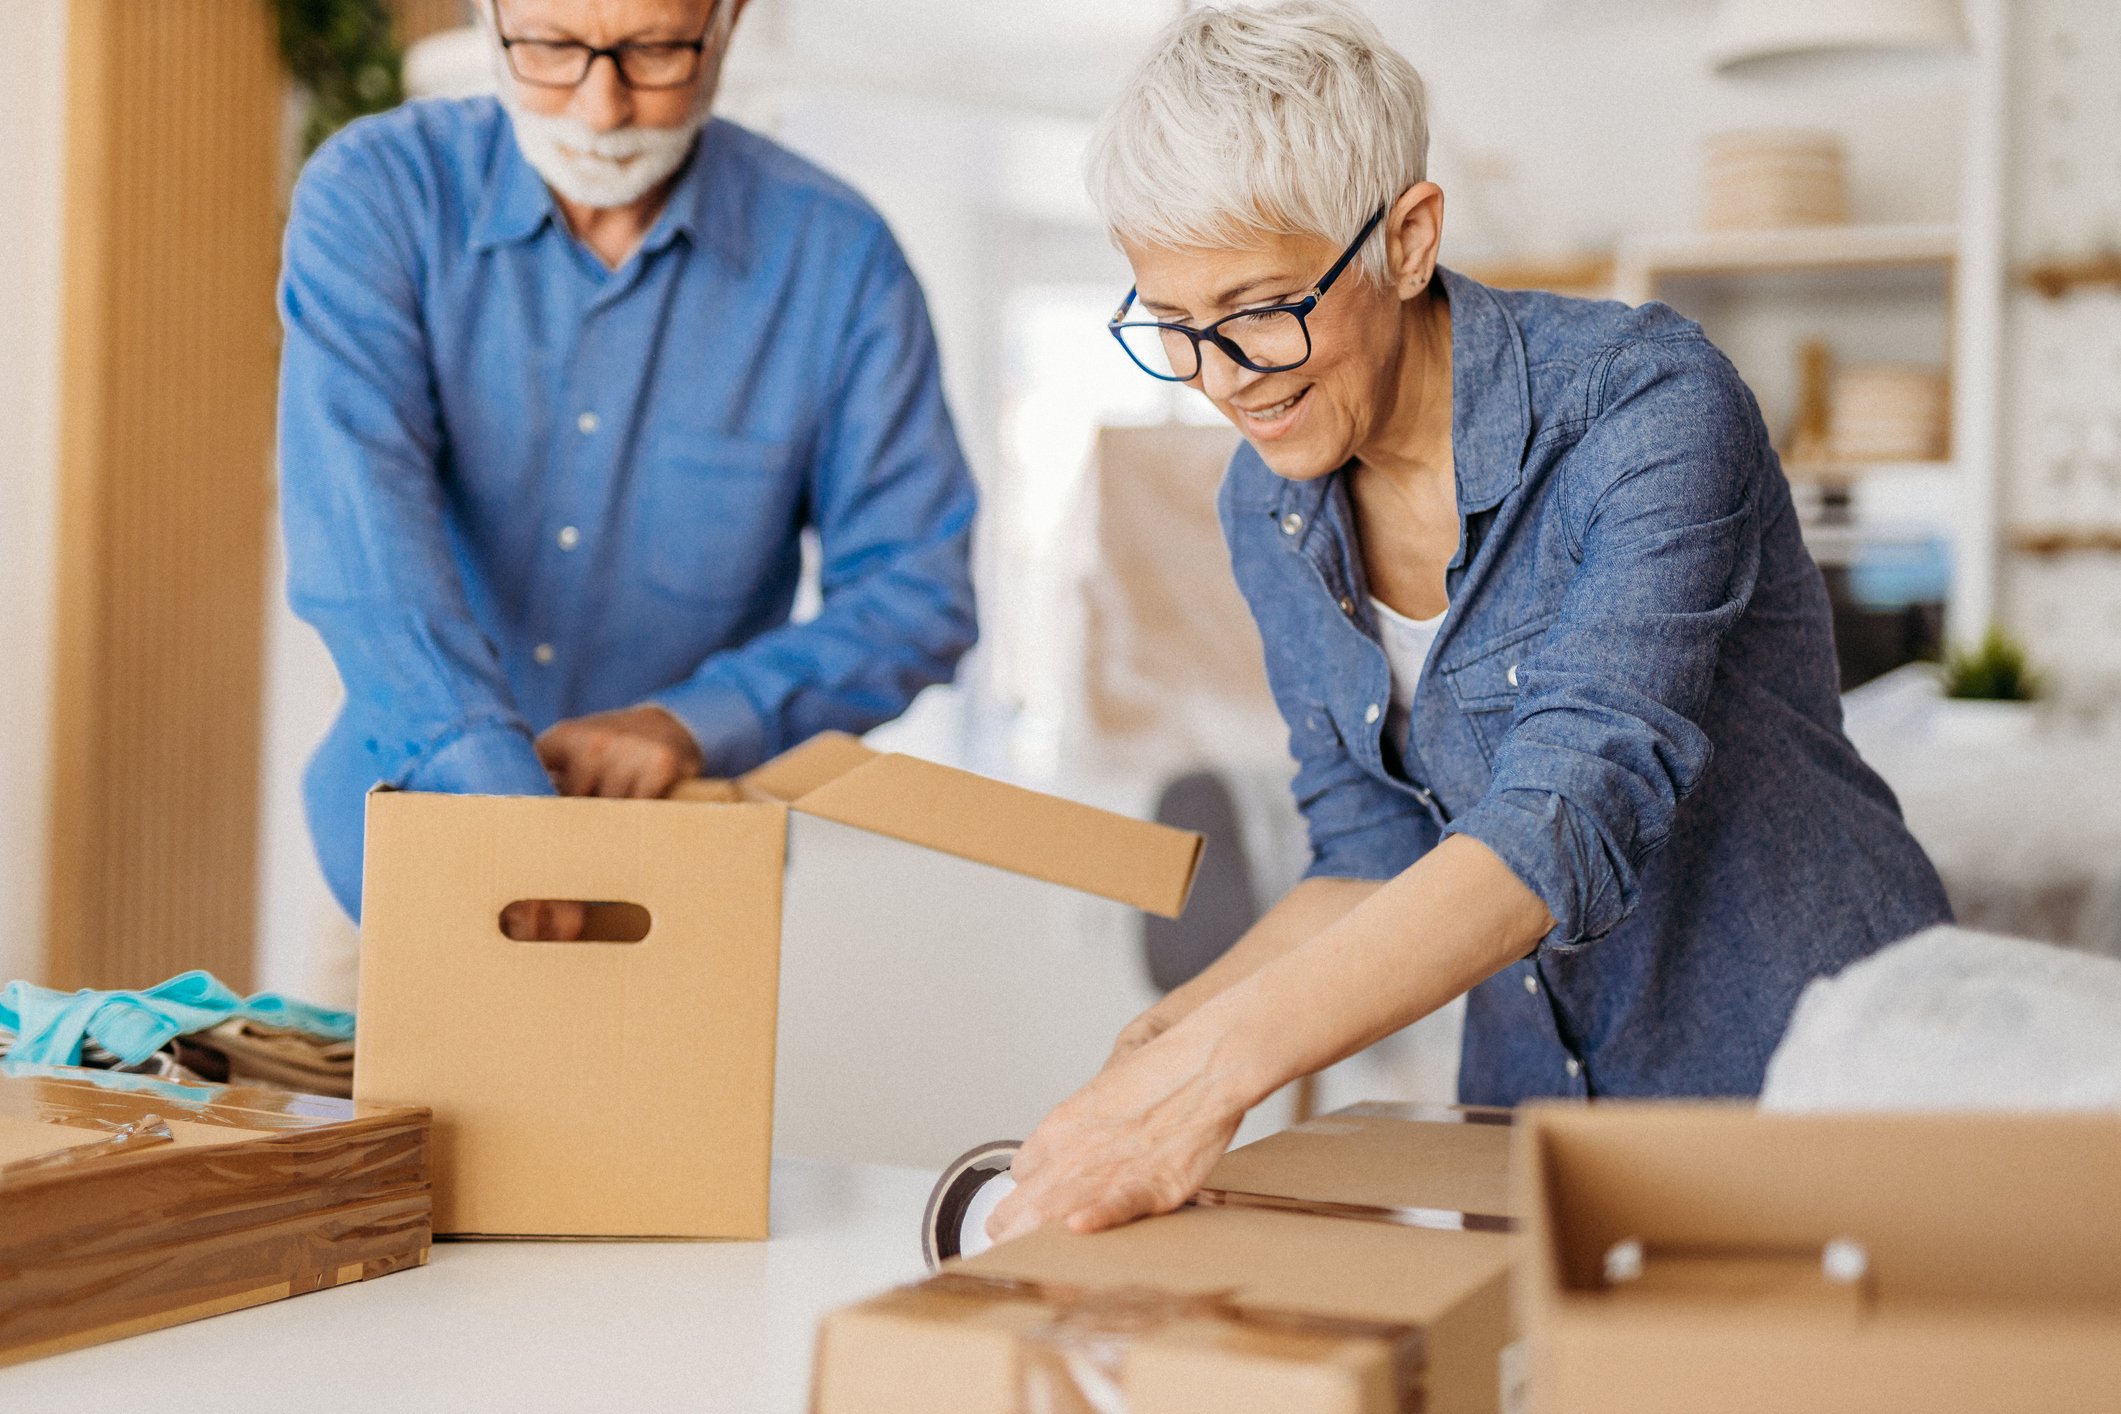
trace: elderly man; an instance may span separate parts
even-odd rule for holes
[[[871,208],[836,180],[757,135],[707,115],[742,0],[488,0],[501,99],[416,103],[348,128],[311,159],[296,192],[285,248],[280,450],[291,601],[334,653],[348,701],[305,776],[306,806],[324,873],[339,900],[358,917],[365,792],[376,782],[439,791],[656,797],[686,775],[738,773],[824,729],[864,730],[899,714],[923,687],[947,679],[975,635],[967,552],[975,497],[940,389],[936,349],[920,291],[889,231]],[[823,607],[807,623],[790,622],[805,528],[819,539]],[[564,936],[579,923],[544,905],[509,931]]]

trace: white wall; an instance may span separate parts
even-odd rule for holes
[[[257,984],[261,989],[287,991],[324,1005],[353,1006],[357,981],[354,929],[326,887],[308,834],[301,801],[301,771],[333,719],[343,696],[334,666],[319,636],[286,608],[284,556],[275,525],[267,577],[264,730],[259,862]]]
[[[10,0],[0,56],[0,158],[0,193],[5,193],[6,260],[0,260],[0,457],[0,510],[6,529],[6,551],[0,560],[0,778],[0,982],[35,975],[41,967],[55,562],[66,5],[63,0]]]
[[[1744,126],[1819,127],[1840,132],[1849,151],[1853,217],[1860,221],[1944,220],[1955,212],[1966,60],[1867,56],[1768,66],[1733,76],[1712,74],[1702,56],[1715,6],[1707,0],[1520,0],[1513,3],[1425,0],[1365,6],[1423,73],[1431,89],[1434,173],[1447,190],[1447,243],[1459,250],[1529,252],[1606,247],[1623,235],[1694,227],[1700,139],[1709,132]]]

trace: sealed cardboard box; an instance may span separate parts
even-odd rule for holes
[[[1513,1231],[1516,1213],[1509,1187],[1512,1113],[1505,1109],[1413,1103],[1362,1103],[1299,1124],[1230,1152],[1219,1162],[1197,1202],[1232,1206],[1285,1207],[1318,1214],[1369,1217],[1444,1230]]]
[[[427,1104],[436,1114],[436,1231],[452,1235],[760,1238],[766,1236],[782,892],[791,811],[1168,914],[1182,908],[1202,844],[1200,838],[906,756],[875,753],[847,736],[825,735],[733,782],[692,782],[664,801],[453,796],[379,791],[369,801],[356,1096]],[[591,928],[582,942],[514,942],[498,921],[510,902],[547,898],[590,903]]]
[[[1864,1414],[1899,1409],[1934,1414],[2115,1408],[2121,1373],[2121,1116],[1961,1114],[1789,1115],[1727,1105],[1610,1105],[1532,1108],[1520,1118],[1515,1172],[1527,1222],[1517,1292],[1527,1337],[1532,1407],[1541,1414],[1646,1414],[1713,1409],[1729,1414]]]
[[[1052,1228],[947,1266],[940,1277],[831,1314],[821,1328],[813,1387],[815,1414],[900,1414],[1125,1408],[1131,1414],[1391,1414],[1495,1410],[1501,1401],[1498,1359],[1511,1334],[1506,1289],[1515,1240],[1507,1235],[1507,1116],[1434,1107],[1360,1106],[1232,1152],[1213,1175],[1199,1205],[1086,1238]]]
[[[243,1087],[197,1085],[110,1072],[0,1062],[0,1363],[15,1362],[402,1270],[425,1262],[430,1244],[429,1130],[426,1112]]]

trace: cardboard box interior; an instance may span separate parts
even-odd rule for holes
[[[1586,1109],[1535,1107],[1520,1125],[1517,1174],[1529,1224],[1518,1294],[1542,1410],[1808,1409],[2065,1407],[2098,1380],[2109,1393],[2121,1379],[2121,1117],[2005,1115],[1774,1115],[1729,1105],[1603,1106]],[[1641,1277],[1608,1281],[1607,1254],[1622,1243],[1639,1244]],[[1838,1279],[1827,1271],[1826,1247],[1851,1242],[1862,1260]]]

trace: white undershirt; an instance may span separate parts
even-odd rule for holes
[[[1449,609],[1432,618],[1417,620],[1401,615],[1373,597],[1371,601],[1380,629],[1380,644],[1390,665],[1390,706],[1385,720],[1387,737],[1396,755],[1405,755],[1412,705],[1427,658]]]

